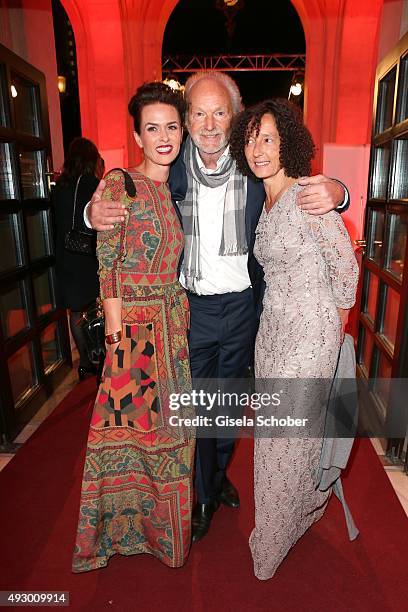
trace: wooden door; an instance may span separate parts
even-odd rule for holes
[[[408,220],[408,34],[393,52],[387,56],[377,69],[374,101],[373,128],[365,228],[366,243],[362,259],[363,282],[360,308],[357,358],[359,375],[367,380],[370,398],[377,422],[384,424],[387,419],[392,379],[408,377],[408,318],[407,314],[408,294],[408,252],[407,248]],[[403,438],[396,440],[388,440],[388,452],[396,456],[401,456],[404,443]]]
[[[52,392],[56,383],[66,372],[71,361],[66,316],[65,311],[57,310],[55,297],[54,246],[52,214],[49,197],[49,177],[52,166],[45,79],[43,74],[4,47],[0,45],[0,316],[0,434],[3,445],[11,440]]]

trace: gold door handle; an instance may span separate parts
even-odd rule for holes
[[[364,248],[366,247],[366,239],[356,239],[358,240],[354,240],[354,244],[359,247]]]

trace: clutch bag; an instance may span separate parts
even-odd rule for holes
[[[78,177],[78,178],[75,190],[72,223],[71,229],[66,233],[64,241],[64,248],[70,252],[86,255],[91,255],[95,256],[96,250],[96,236],[95,232],[89,233],[79,230],[75,228],[75,213],[76,209],[78,188],[82,175]]]

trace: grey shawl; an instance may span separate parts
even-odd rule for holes
[[[350,540],[354,540],[359,533],[345,499],[341,479],[341,470],[345,468],[353,445],[355,432],[357,425],[357,387],[355,379],[356,363],[353,338],[346,333],[340,352],[335,376],[331,390],[325,426],[325,431],[316,481],[316,487],[322,491],[326,491],[330,486],[342,504]],[[342,435],[348,437],[338,437]]]
[[[197,159],[197,147],[188,136],[185,147],[184,158],[187,175],[187,192],[184,200],[178,204],[182,215],[185,243],[183,265],[183,271],[186,281],[187,289],[195,291],[195,281],[201,279],[200,253],[200,235],[198,209],[198,194],[200,184],[213,188],[220,186],[227,183],[224,205],[222,237],[218,255],[225,256],[244,255],[248,252],[245,229],[246,180],[236,167],[236,163],[231,157],[227,158],[220,170],[211,174],[207,174],[201,171]]]

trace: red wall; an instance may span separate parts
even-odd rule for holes
[[[377,63],[380,63],[383,58],[395,47],[397,43],[408,30],[408,4],[407,0],[384,0],[381,18],[380,35],[379,39]]]
[[[85,2],[78,0],[61,0],[73,26],[77,50],[80,99],[83,134],[96,142],[105,160],[107,169],[114,166],[126,166],[134,164],[140,157],[140,153],[135,144],[132,134],[132,125],[127,112],[127,104],[137,87],[145,81],[161,78],[161,49],[164,30],[169,16],[178,0],[89,0]]]
[[[73,27],[77,51],[82,130],[83,136],[88,137],[96,143],[106,163],[106,168],[127,165],[127,104],[128,100],[125,73],[125,68],[128,58],[124,48],[121,3],[117,0],[90,0],[83,2],[76,0],[62,0]]]

